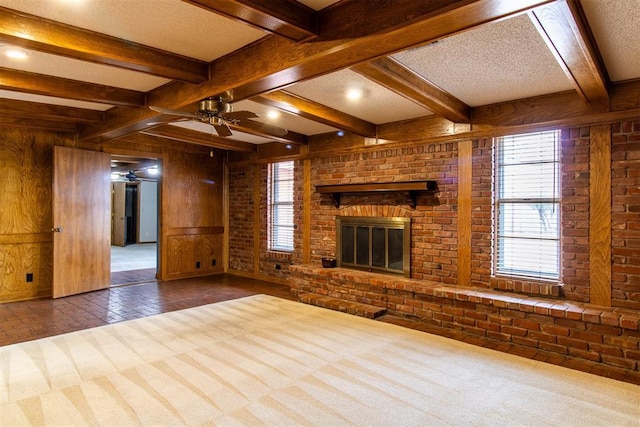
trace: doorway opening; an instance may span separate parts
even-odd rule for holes
[[[111,167],[112,171],[111,178],[112,209],[111,214],[111,286],[119,286],[156,280],[158,268],[159,196],[160,163],[159,159],[139,158],[113,155]]]

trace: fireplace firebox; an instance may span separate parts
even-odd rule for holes
[[[342,267],[404,275],[406,277],[410,277],[410,218],[388,217],[362,217],[338,216],[336,222],[337,266]]]

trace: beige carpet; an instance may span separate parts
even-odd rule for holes
[[[118,426],[141,425],[261,425],[278,426],[301,425],[336,426],[526,425],[597,426],[640,425],[640,387],[517,357],[404,328],[263,295],[259,295],[0,348],[0,425],[93,425]]]

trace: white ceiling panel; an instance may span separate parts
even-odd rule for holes
[[[569,90],[574,89],[526,14],[515,18],[483,26],[476,30],[455,35],[440,42],[396,54],[393,57],[441,88],[472,107]]]
[[[344,70],[313,79],[288,87],[287,91],[330,107],[367,121],[378,124],[414,118],[432,114],[432,112],[405,98],[381,86],[350,70]],[[355,100],[349,100],[346,95],[347,91],[353,88],[360,89],[363,94],[362,98]]]
[[[102,111],[104,111],[112,107],[111,105],[89,102],[53,97],[32,94],[17,92],[2,90],[0,90],[0,100],[3,98],[24,101],[56,105]]]
[[[597,45],[600,51],[610,78],[613,82],[640,78],[640,0],[581,0],[582,4]]]
[[[254,28],[181,1],[169,0],[37,0],[0,0],[0,5],[9,8],[36,15],[60,22],[175,53],[209,62],[233,51],[266,35],[263,31]]]
[[[29,55],[26,59],[12,59],[0,54],[0,67],[12,68],[18,70],[92,83],[146,92],[170,82],[170,80],[139,72],[67,58],[35,51],[28,51]]]
[[[251,101],[245,100],[233,104],[234,111],[246,110],[251,111],[257,114],[260,118],[252,120],[279,127],[306,135],[313,135],[335,131],[338,129],[326,125],[303,118]],[[279,112],[278,117],[272,118],[268,118],[268,113],[275,110]]]

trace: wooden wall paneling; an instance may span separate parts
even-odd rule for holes
[[[199,243],[196,248],[196,262],[200,262],[200,267],[197,272],[207,274],[217,272],[222,272],[224,269],[222,257],[223,251],[223,234],[206,234],[199,236]],[[215,260],[215,265],[211,262]]]
[[[458,198],[457,207],[458,225],[457,284],[461,286],[469,286],[471,281],[471,234],[472,212],[472,140],[458,142]]]
[[[161,246],[161,275],[162,280],[196,276],[212,272],[209,257],[213,254],[216,258],[216,272],[221,268],[218,264],[222,262],[222,237],[208,240],[207,235],[221,236],[224,232],[223,189],[223,160],[219,151],[215,150],[213,158],[209,154],[209,150],[202,150],[198,152],[186,152],[173,149],[163,149],[162,201],[161,226],[163,240]],[[213,243],[220,247],[212,248]],[[200,268],[195,267],[199,260]]]
[[[590,303],[605,306],[611,306],[611,162],[611,125],[601,125],[591,127],[590,132],[590,214],[589,218]]]
[[[49,232],[49,241],[43,241],[12,243],[0,243],[0,302],[6,302],[51,296],[52,288],[52,272],[53,246]],[[32,282],[26,282],[27,273],[32,274]],[[30,240],[40,240],[36,238]]]
[[[52,224],[52,155],[54,146],[72,146],[75,142],[71,136],[47,131],[28,129],[13,129],[0,126],[0,174],[2,181],[0,196],[0,302],[4,302],[50,296],[52,291],[52,273],[53,249],[51,228]],[[26,278],[27,273],[33,273],[33,282],[27,282]]]
[[[196,270],[195,265],[195,242],[198,236],[192,235],[178,235],[174,236],[167,236],[166,241],[167,256],[166,265],[167,279],[173,279],[182,277],[186,274],[191,275],[195,274]]]

